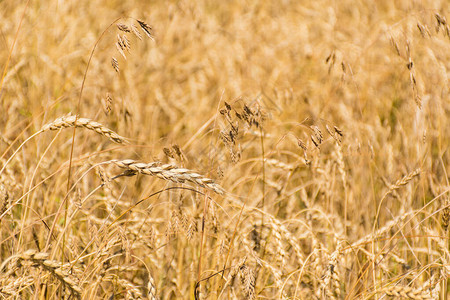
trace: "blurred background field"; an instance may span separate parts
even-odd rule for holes
[[[450,215],[449,180],[450,102],[449,98],[450,34],[450,3],[446,1],[129,1],[4,1],[0,1],[0,68],[0,296],[5,299],[381,299],[397,298],[448,299],[449,254],[448,229]],[[111,160],[154,163],[159,173],[148,176],[118,168]],[[93,120],[86,126],[69,124],[39,133],[20,145],[47,124],[69,114]],[[128,140],[123,144],[108,140],[109,129]],[[226,191],[222,194],[214,193],[210,179]],[[178,173],[186,182],[172,182]]]

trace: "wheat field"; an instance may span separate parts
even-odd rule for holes
[[[450,207],[450,96],[450,2],[446,1],[201,1],[118,1],[114,0],[20,1],[0,0],[0,112],[0,299],[448,299],[450,267],[449,239]]]

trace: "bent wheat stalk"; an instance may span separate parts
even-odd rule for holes
[[[108,138],[112,141],[116,143],[122,144],[126,144],[127,142],[125,138],[119,135],[110,129],[99,123],[90,119],[86,118],[80,118],[74,115],[70,115],[68,116],[64,116],[59,118],[54,121],[43,126],[40,131],[42,132],[50,130],[55,130],[72,127],[83,127],[93,131]]]
[[[33,249],[30,249],[18,255],[17,256],[19,264],[21,260],[22,261],[30,261],[37,265],[41,266],[48,271],[54,276],[71,291],[73,295],[77,298],[81,298],[82,291],[77,282],[78,280],[74,275],[70,274],[69,270],[56,261],[48,259],[49,254],[44,252],[39,252]]]
[[[143,163],[135,161],[136,160],[127,159],[125,160],[112,160],[108,162],[135,173],[159,177],[159,178],[172,181],[178,183],[183,183],[187,181],[195,184],[199,186],[210,190],[218,194],[223,195],[225,191],[222,187],[214,182],[214,180],[207,178],[191,170],[182,168],[178,168],[174,166],[169,164],[159,165],[155,162],[151,163]]]
[[[90,119],[86,118],[78,118],[74,115],[69,115],[58,118],[52,122],[45,125],[39,130],[25,140],[15,151],[9,158],[5,163],[0,171],[1,175],[8,164],[22,147],[26,143],[33,138],[41,133],[51,130],[57,130],[72,127],[83,127],[89,130],[91,130],[110,139],[112,141],[116,143],[123,144],[128,144],[128,141],[123,137],[101,124]]]

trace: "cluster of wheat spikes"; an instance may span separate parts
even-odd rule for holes
[[[190,1],[164,2],[100,0],[94,4],[86,0],[41,3],[1,1],[0,100],[0,299],[449,299],[450,264],[450,103],[449,99],[450,42],[450,4],[446,1],[320,1]]]

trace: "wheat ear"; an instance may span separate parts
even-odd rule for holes
[[[92,120],[85,118],[78,118],[77,116],[67,115],[69,116],[64,116],[57,119],[52,122],[45,125],[39,130],[22,142],[19,146],[3,165],[0,171],[0,174],[2,174],[6,167],[13,158],[17,153],[23,146],[23,145],[36,136],[46,131],[62,129],[72,127],[83,127],[96,132],[101,135],[105,136],[114,142],[121,144],[128,144],[128,141],[123,137],[101,124]]]
[[[187,181],[195,184],[199,186],[213,191],[218,194],[223,195],[225,191],[222,187],[214,182],[214,180],[205,177],[188,169],[178,168],[169,164],[165,164],[158,167],[158,163],[142,163],[129,159],[124,160],[114,160],[108,161],[120,167],[131,171],[137,173],[158,177],[162,179],[168,180],[179,183],[183,183]]]
[[[390,286],[386,288],[385,288],[380,292],[382,292],[389,296],[397,298],[402,298],[419,300],[432,299],[430,294],[426,291],[424,291],[420,289],[416,289],[406,286]]]
[[[45,125],[41,128],[41,132],[51,130],[55,130],[72,127],[83,127],[90,130],[95,131],[95,132],[108,138],[112,141],[116,143],[123,144],[127,143],[126,139],[103,125],[90,119],[84,118],[80,118],[73,115],[64,116],[57,119],[52,122]]]
[[[77,298],[81,298],[81,289],[76,282],[76,278],[72,275],[67,270],[62,268],[60,263],[56,261],[47,259],[50,255],[48,253],[40,252],[33,250],[28,250],[18,256],[19,260],[30,261],[36,264],[41,266],[52,274],[72,292]]]

